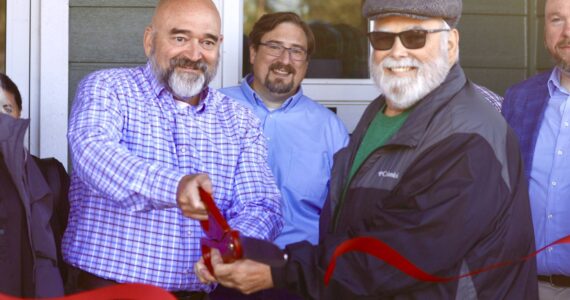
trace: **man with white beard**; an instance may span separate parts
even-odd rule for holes
[[[211,194],[230,225],[245,235],[272,241],[282,229],[280,194],[267,163],[266,143],[256,116],[237,102],[208,87],[216,72],[222,39],[220,14],[211,0],[160,0],[153,18],[144,35],[144,48],[149,60],[146,66],[98,71],[90,75],[80,83],[71,114],[68,135],[73,165],[70,195],[71,214],[63,242],[64,259],[79,269],[78,284],[80,289],[85,290],[126,282],[136,282],[156,285],[172,292],[180,299],[203,299],[212,287],[200,283],[193,272],[193,266],[201,255],[200,242],[203,232],[198,221],[208,219],[199,195],[199,187]]]
[[[483,96],[466,77],[458,62],[459,33],[456,28],[461,12],[462,0],[365,0],[362,13],[373,23],[369,37],[373,49],[370,60],[371,75],[383,94],[370,104],[356,128],[347,147],[337,153],[331,177],[330,190],[320,221],[319,245],[314,246],[304,242],[288,245],[285,250],[287,259],[284,265],[268,266],[247,259],[224,265],[215,255],[214,274],[203,271],[200,277],[204,282],[215,281],[248,293],[271,287],[287,289],[309,299],[537,299],[536,267],[533,259],[517,260],[530,254],[535,250],[528,196],[517,140],[497,110],[486,103]],[[417,279],[392,266],[403,260],[383,249],[384,259],[377,259],[367,254],[378,250],[386,244],[424,272],[453,280],[441,282],[433,282]],[[506,261],[516,261],[512,265],[485,271],[474,276],[458,277]],[[326,271],[332,256],[336,257],[336,268],[332,274]],[[325,273],[331,275],[329,285],[324,284]]]

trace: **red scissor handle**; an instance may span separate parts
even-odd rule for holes
[[[211,261],[211,249],[216,247],[220,252],[224,263],[229,263],[234,261],[243,257],[243,251],[238,231],[232,230],[225,219],[220,212],[210,194],[199,188],[199,193],[202,201],[205,205],[208,215],[208,220],[200,221],[201,226],[206,234],[206,237],[201,239],[201,250],[205,265],[213,276],[214,273]]]

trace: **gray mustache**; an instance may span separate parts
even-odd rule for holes
[[[196,69],[194,70],[199,70],[205,73],[206,72],[208,67],[207,65],[203,60],[193,61],[187,58],[183,57],[175,57],[170,60],[170,63],[171,67],[178,67]]]

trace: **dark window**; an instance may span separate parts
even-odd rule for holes
[[[291,11],[300,15],[310,26],[315,36],[316,42],[316,52],[311,56],[306,78],[323,78],[356,79],[369,78],[368,67],[368,56],[369,50],[366,35],[368,24],[361,15],[360,4],[353,0],[337,0],[333,1],[311,0],[244,0],[244,19],[243,76],[251,71],[249,60],[249,51],[247,43],[247,37],[256,20],[264,14],[281,11]]]

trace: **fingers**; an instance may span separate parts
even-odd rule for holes
[[[203,258],[199,258],[201,259],[196,263],[194,267],[194,271],[201,283],[208,284],[212,283],[217,282],[215,277],[211,274],[204,263]]]
[[[192,175],[186,175],[179,181],[177,192],[177,203],[181,211],[184,216],[199,220],[207,220],[207,214],[204,203],[201,200],[198,189],[200,187],[209,193],[212,193],[212,184],[210,179],[207,174],[196,174]]]
[[[215,248],[212,248],[210,252],[211,254],[211,259],[212,265],[214,266],[214,270],[216,265],[222,265],[223,263],[223,259],[219,250]]]
[[[250,294],[265,289],[273,287],[270,269],[267,265],[246,259],[242,259],[232,263],[225,264],[216,262],[215,265],[213,262],[214,271],[218,282],[226,287],[238,289],[245,294]]]
[[[200,187],[206,192],[210,194],[214,193],[213,192],[212,187],[212,183],[208,175],[206,174],[197,174],[196,181],[199,187]]]

